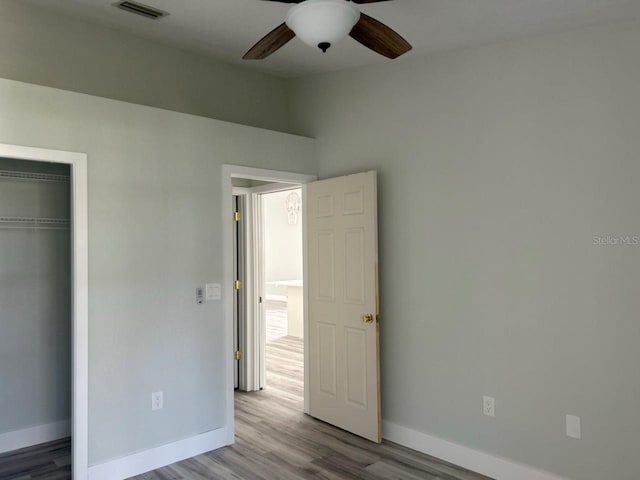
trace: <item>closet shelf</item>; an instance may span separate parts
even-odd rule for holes
[[[11,228],[34,229],[70,229],[71,223],[70,219],[48,218],[11,217],[0,217],[0,228]]]
[[[70,183],[70,177],[66,175],[50,174],[31,172],[10,171],[0,170],[0,179],[6,179],[19,180],[32,181],[49,182],[66,183]]]

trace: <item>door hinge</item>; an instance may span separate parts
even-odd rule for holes
[[[242,356],[241,351],[238,350],[234,352],[234,359],[238,361],[241,360]]]
[[[241,219],[241,213],[237,211],[233,213],[233,218],[235,222],[239,222]]]
[[[236,290],[240,290],[242,287],[242,282],[239,280],[235,280],[234,283],[234,289]]]

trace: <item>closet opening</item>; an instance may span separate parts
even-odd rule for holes
[[[10,478],[38,478],[42,476],[63,480],[72,478],[72,456],[71,433],[73,375],[73,242],[72,169],[69,164],[35,161],[0,157],[0,409],[4,413],[0,417],[0,472]]]

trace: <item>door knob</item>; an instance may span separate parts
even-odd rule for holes
[[[366,323],[372,323],[374,322],[374,318],[373,314],[367,314],[362,317],[363,322]]]

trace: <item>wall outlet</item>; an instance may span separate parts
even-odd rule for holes
[[[495,417],[495,399],[492,397],[487,396],[483,396],[483,414],[487,416],[494,417]]]
[[[159,410],[163,408],[163,392],[161,391],[159,392],[153,392],[151,395],[151,410],[154,411]]]
[[[577,439],[581,439],[581,418],[577,416],[566,414],[566,435],[571,438]]]

